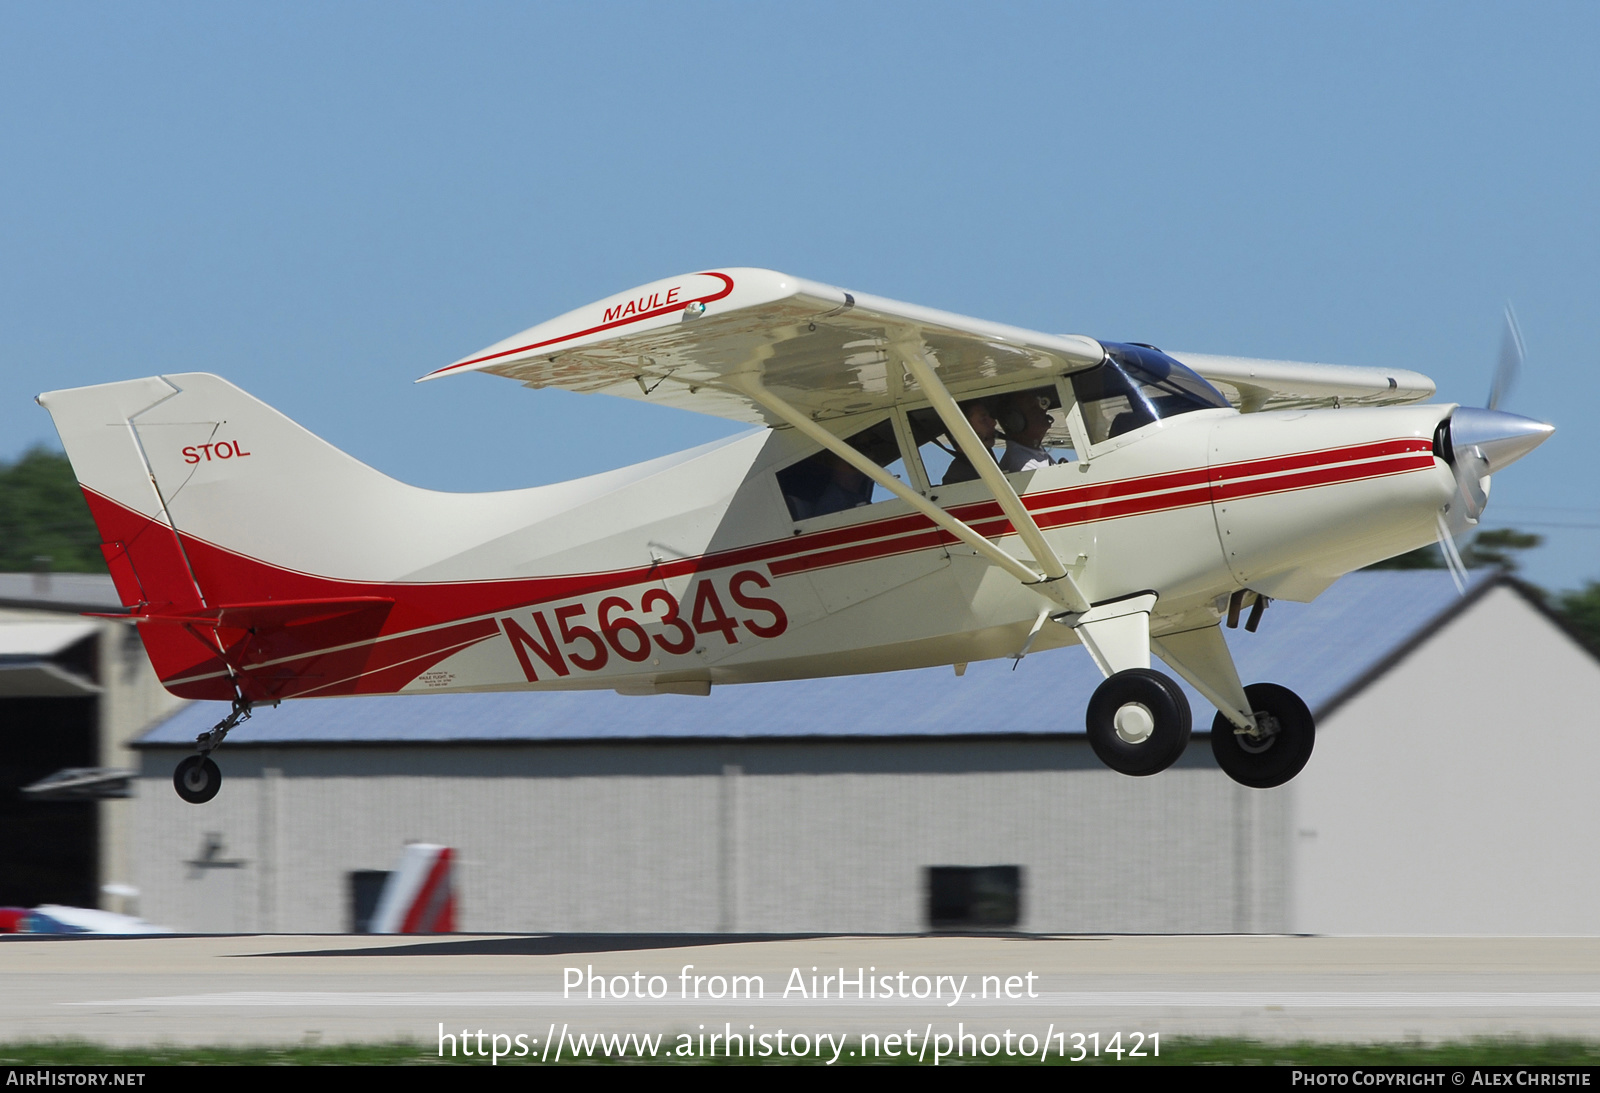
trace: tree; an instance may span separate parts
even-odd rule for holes
[[[17,572],[43,568],[64,572],[105,572],[106,567],[99,548],[100,538],[66,455],[37,446],[12,464],[0,463],[0,571]]]
[[[1507,528],[1479,530],[1461,552],[1462,561],[1469,568],[1493,566],[1514,572],[1519,566],[1518,552],[1542,545],[1543,536]],[[1420,548],[1366,567],[1372,569],[1433,569],[1444,568],[1445,564],[1441,548],[1437,544]]]
[[[1480,530],[1463,553],[1463,560],[1469,568],[1483,566],[1495,566],[1514,572],[1519,564],[1518,552],[1540,546],[1543,540],[1541,535],[1523,532],[1508,528]]]
[[[1554,607],[1564,619],[1573,633],[1593,651],[1600,655],[1600,582],[1590,580],[1582,590],[1565,592],[1556,597]]]

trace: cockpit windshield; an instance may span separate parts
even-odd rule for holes
[[[1105,342],[1108,359],[1100,365],[1071,377],[1091,443],[1099,443],[1155,421],[1198,410],[1229,407],[1227,399],[1193,370],[1152,347]]]

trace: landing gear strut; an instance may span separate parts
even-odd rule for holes
[[[1219,765],[1228,776],[1240,784],[1254,788],[1273,788],[1289,782],[1304,768],[1312,753],[1315,733],[1313,717],[1304,703],[1293,691],[1272,683],[1256,683],[1245,688],[1245,693],[1254,712],[1258,732],[1254,734],[1239,730],[1220,713],[1214,721],[1211,735],[1213,753]]]
[[[187,757],[178,764],[174,774],[174,786],[181,799],[192,804],[203,804],[213,799],[220,789],[222,778],[220,770],[209,754],[222,743],[230,730],[251,717],[252,703],[247,699],[235,698],[230,714],[208,731],[196,737],[197,754]]]

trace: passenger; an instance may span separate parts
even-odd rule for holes
[[[869,504],[871,500],[873,483],[871,479],[842,458],[831,452],[820,453],[829,466],[830,479],[819,496],[810,515],[823,515]]]
[[[960,408],[980,440],[989,451],[991,458],[997,437],[998,424],[988,401],[979,399],[960,404]],[[947,469],[941,484],[949,485],[977,479],[979,474],[964,452],[959,451]]]
[[[1048,397],[1032,392],[1023,392],[1017,394],[1005,403],[1000,418],[1005,428],[1006,448],[1000,460],[1000,468],[1008,474],[1052,465],[1056,462],[1042,447],[1046,435],[1051,425]]]

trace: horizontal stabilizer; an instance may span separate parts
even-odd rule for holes
[[[279,627],[314,624],[366,611],[386,610],[396,602],[388,597],[352,597],[346,598],[290,600],[230,604],[180,613],[157,612],[133,616],[139,623],[182,623],[213,626],[244,630],[258,630]]]

